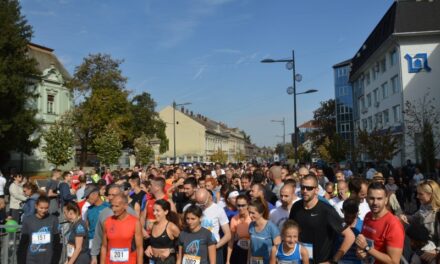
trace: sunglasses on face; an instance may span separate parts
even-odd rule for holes
[[[301,185],[300,187],[302,191],[307,190],[307,191],[311,191],[315,189],[317,187],[313,186],[309,186]]]
[[[236,207],[239,208],[244,208],[248,206],[247,204],[237,204]]]

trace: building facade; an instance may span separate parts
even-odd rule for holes
[[[210,119],[202,115],[193,113],[193,112],[183,108],[174,110],[172,106],[168,106],[159,112],[159,116],[166,124],[166,135],[169,140],[169,144],[168,151],[161,155],[161,162],[166,163],[174,163],[174,139],[176,146],[176,162],[209,162],[211,156],[219,150],[226,154],[228,158],[228,162],[237,162],[238,154],[246,155],[245,141],[243,133],[237,128],[229,128],[224,124]],[[175,114],[175,138],[174,135],[174,122],[173,117]]]
[[[353,150],[354,138],[353,105],[353,92],[351,84],[349,81],[351,60],[347,60],[333,66],[334,72],[335,101],[336,121],[336,131],[339,136],[344,139],[347,144],[349,151],[347,159],[351,159],[351,154]]]
[[[36,118],[42,121],[42,131],[46,130],[66,112],[70,110],[73,106],[73,95],[66,86],[66,81],[70,79],[70,75],[53,52],[54,50],[46,47],[31,43],[28,47],[28,54],[37,61],[37,68],[42,74],[40,79],[34,83],[36,90],[39,95],[37,99],[30,102],[30,105],[38,110]],[[24,172],[30,172],[49,171],[53,166],[53,164],[48,163],[42,150],[45,143],[41,137],[40,146],[33,151],[32,155],[27,155],[20,153],[11,153],[11,158],[7,166],[17,168]],[[72,161],[63,167],[70,170],[74,164],[72,156]]]
[[[394,135],[399,138],[401,147],[391,162],[394,166],[400,166],[408,159],[419,162],[416,140],[409,136],[407,121],[409,117],[405,114],[405,106],[406,102],[418,103],[426,96],[434,100],[434,109],[439,112],[440,88],[440,20],[438,16],[440,9],[440,1],[413,1],[395,1],[352,59],[350,77],[353,88],[354,116],[355,128],[366,130],[370,132],[375,129],[381,130],[390,128]],[[364,159],[374,159],[374,157],[364,157]],[[438,131],[433,132],[438,135]]]

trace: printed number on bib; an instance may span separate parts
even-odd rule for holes
[[[69,258],[72,257],[75,249],[74,245],[68,244],[67,245],[67,255]]]
[[[251,242],[247,239],[241,239],[237,241],[237,245],[241,248],[245,250],[249,249],[249,242]]]
[[[34,232],[36,233],[32,233],[32,244],[37,245],[45,244],[49,244],[51,241],[51,236],[49,232]]]
[[[313,259],[313,244],[305,243],[303,243],[304,247],[307,249],[309,257],[309,259]]]
[[[110,260],[113,262],[128,262],[129,258],[129,252],[128,248],[112,248],[110,251]]]
[[[199,264],[201,263],[201,259],[200,256],[196,256],[190,255],[185,254],[183,257],[183,259],[182,264]]]
[[[251,264],[264,264],[264,260],[263,257],[251,257]]]
[[[300,263],[296,260],[278,260],[277,263],[280,264],[297,264]]]

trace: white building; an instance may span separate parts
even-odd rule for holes
[[[405,101],[415,102],[421,99],[428,93],[430,98],[435,98],[435,106],[438,112],[440,110],[440,1],[424,1],[409,0],[394,2],[390,8],[366,40],[353,58],[350,76],[350,81],[353,85],[354,97],[354,113],[355,127],[372,132],[373,128],[383,129],[390,128],[401,141],[401,148],[398,154],[392,160],[392,165],[401,166],[407,158],[417,162],[417,156],[413,141],[406,133],[408,128],[405,124]]]

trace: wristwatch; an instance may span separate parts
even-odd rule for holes
[[[364,250],[367,252],[371,250],[371,247],[368,245],[367,245]]]

